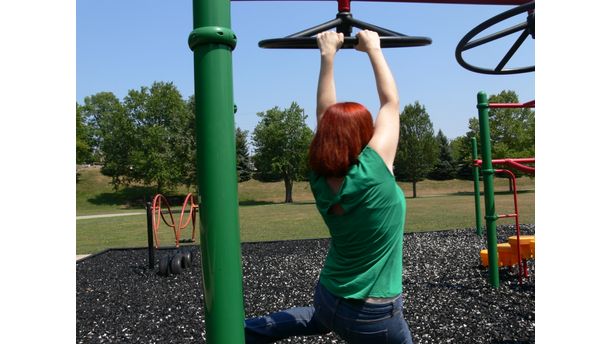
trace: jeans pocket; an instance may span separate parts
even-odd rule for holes
[[[354,330],[349,333],[346,339],[348,343],[353,344],[384,344],[388,343],[388,330],[386,329],[371,332],[363,331],[358,331]]]

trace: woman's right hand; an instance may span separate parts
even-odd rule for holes
[[[318,33],[316,37],[317,37],[317,44],[321,52],[321,55],[328,55],[328,54],[333,56],[342,45],[344,41],[344,37],[343,33],[339,33],[331,31],[325,31],[327,32]]]
[[[357,40],[358,38],[358,43],[355,47],[356,50],[364,52],[368,52],[374,50],[380,50],[380,38],[377,32],[372,31],[368,30],[362,30],[356,34]]]

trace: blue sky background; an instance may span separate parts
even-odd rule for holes
[[[455,60],[454,51],[457,44],[468,31],[485,20],[511,8],[507,6],[475,5],[353,2],[351,10],[355,18],[409,35],[431,37],[433,45],[423,47],[388,49],[383,50],[397,81],[402,106],[418,101],[426,107],[436,131],[440,129],[451,139],[466,133],[469,118],[476,116],[476,93],[482,90],[492,95],[506,89],[517,91],[521,102],[534,99],[535,89],[534,73],[498,76],[478,74],[464,69]],[[173,81],[185,98],[193,94],[193,56],[186,39],[193,28],[191,1],[132,0],[109,0],[105,1],[77,1],[76,6],[76,101],[82,104],[84,97],[103,91],[111,91],[121,100],[129,90],[151,85],[155,81]],[[261,49],[257,44],[260,40],[285,36],[334,18],[337,11],[336,1],[232,2],[232,27],[239,40],[233,54],[234,76],[234,96],[237,106],[236,125],[251,132],[259,120],[256,114],[276,106],[288,107],[293,100],[304,108],[309,117],[307,123],[314,129],[315,92],[319,66],[318,50]],[[360,101],[376,114],[378,103],[373,75],[366,55],[353,50],[340,50],[336,60],[336,84],[338,101]],[[499,42],[472,49],[465,56],[466,60],[479,66],[492,67],[500,60],[519,34],[515,34]],[[529,37],[508,66],[521,67],[535,64],[534,40]],[[491,29],[496,31],[525,20],[521,15]]]

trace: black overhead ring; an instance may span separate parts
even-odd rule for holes
[[[491,18],[482,23],[470,31],[461,39],[456,48],[455,53],[456,60],[462,66],[467,69],[478,73],[499,75],[506,74],[516,74],[536,71],[534,66],[530,66],[518,68],[505,68],[506,65],[530,34],[535,40],[535,1],[533,1],[516,7]],[[465,51],[501,38],[520,31],[522,31],[518,38],[508,51],[500,61],[495,68],[484,68],[471,65],[464,60],[462,54]],[[504,20],[525,12],[528,14],[527,18],[525,22],[472,41],[473,38],[483,31]]]

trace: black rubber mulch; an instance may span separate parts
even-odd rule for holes
[[[533,260],[529,264],[529,279],[519,286],[515,269],[500,268],[500,288],[492,289],[487,282],[488,271],[480,267],[479,250],[485,247],[485,238],[478,238],[472,229],[460,229],[451,231],[406,234],[404,238],[404,283],[405,315],[416,343],[535,343],[535,273]],[[148,269],[147,249],[111,250],[77,262],[76,287],[77,343],[203,343],[205,339],[202,281],[199,263],[200,257],[198,247],[194,245],[196,265],[179,275],[163,277]],[[327,250],[328,239],[261,243],[246,243],[242,245],[245,315],[249,317],[295,306],[303,306],[312,303],[312,289],[315,284]],[[287,339],[281,343],[344,343],[333,334],[328,335]],[[509,235],[514,235],[514,226],[499,226],[498,241],[503,243]],[[521,234],[535,234],[534,225],[521,225]],[[167,253],[159,250],[158,255]]]

